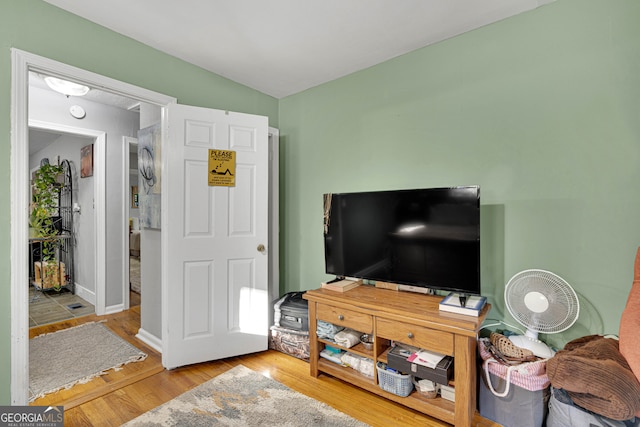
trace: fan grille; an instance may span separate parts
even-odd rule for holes
[[[508,311],[518,322],[532,331],[544,333],[556,333],[564,331],[573,325],[579,316],[579,303],[576,293],[566,281],[553,273],[542,270],[525,270],[512,277],[505,287],[505,301]]]

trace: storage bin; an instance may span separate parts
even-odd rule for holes
[[[512,426],[523,427],[544,427],[548,410],[547,405],[549,397],[549,382],[546,372],[546,360],[524,363],[513,366],[506,366],[495,361],[485,347],[486,338],[481,338],[478,342],[479,353],[484,363],[478,368],[481,377],[478,397],[480,415],[508,427]]]
[[[388,352],[388,366],[400,372],[407,372],[418,378],[430,380],[440,384],[447,384],[453,377],[454,358],[450,356],[445,356],[438,364],[435,368],[431,368],[407,361],[406,350],[402,345],[398,345]]]
[[[381,388],[386,391],[402,397],[407,397],[413,390],[413,384],[411,375],[405,375],[388,371],[387,371],[385,366],[378,363],[376,367],[378,375],[378,383]]]
[[[270,348],[306,361],[309,361],[310,353],[310,346],[309,333],[305,331],[301,331],[280,327],[275,325],[270,328],[269,347]]]
[[[565,390],[552,388],[550,393],[550,397],[548,407],[548,415],[546,421],[546,427],[581,427],[585,426],[594,427],[635,427],[640,426],[640,417],[634,417],[633,419],[622,421],[611,419],[588,411],[575,405]]]
[[[486,378],[483,373],[483,377],[480,381],[479,398],[479,412],[484,417],[508,427],[512,426],[523,427],[541,427],[545,425],[545,421],[548,411],[549,387],[534,391],[530,391],[513,384],[510,385],[508,392],[504,397],[497,397],[490,391],[486,383]],[[502,390],[506,387],[506,381],[490,372],[489,377],[492,382],[494,388]]]
[[[436,398],[441,387],[441,386],[434,382],[430,380],[416,378],[414,375],[413,381],[415,388],[420,394],[426,398],[431,399]]]

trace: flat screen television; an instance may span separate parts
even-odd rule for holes
[[[463,186],[458,187],[329,194],[324,194],[324,241],[326,273],[342,278],[349,277],[472,294],[480,294],[480,186]]]

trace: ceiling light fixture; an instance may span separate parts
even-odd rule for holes
[[[90,88],[87,86],[57,78],[49,76],[43,78],[47,85],[53,90],[63,94],[67,96],[84,96],[89,92]]]

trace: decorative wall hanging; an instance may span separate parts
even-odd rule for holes
[[[93,174],[93,144],[90,144],[81,148],[81,178],[91,177]]]
[[[138,131],[138,152],[139,192],[138,197],[140,212],[140,226],[145,228],[160,229],[161,223],[161,131],[159,123]]]

